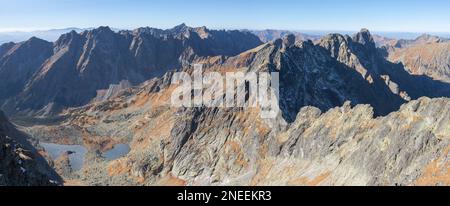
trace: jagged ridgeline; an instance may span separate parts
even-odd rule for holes
[[[365,29],[354,35],[329,34],[321,38],[305,41],[294,34],[288,34],[282,38],[264,43],[251,33],[239,31],[214,31],[203,27],[193,28],[182,25],[168,30],[143,28],[132,31],[114,32],[105,27],[79,33],[74,32],[64,35],[54,44],[35,39],[16,44],[5,44],[0,48],[1,66],[0,74],[10,83],[1,82],[1,88],[20,88],[3,96],[2,108],[12,117],[58,117],[50,123],[23,124],[20,129],[32,138],[46,142],[80,145],[88,149],[81,170],[58,170],[66,182],[90,185],[446,185],[450,184],[448,173],[450,122],[450,84],[423,74],[414,74],[401,63],[393,63],[386,59],[389,49],[377,47],[372,35]],[[261,119],[259,108],[172,108],[170,99],[175,86],[170,83],[174,70],[191,71],[193,64],[203,64],[204,71],[229,72],[237,71],[252,72],[280,72],[280,114],[274,119]],[[122,157],[111,160],[102,155],[116,144],[127,144],[131,150]],[[23,52],[37,44],[46,46],[39,54]],[[19,78],[12,78],[17,68],[24,69]],[[19,61],[21,55],[36,55],[26,61]]]
[[[187,65],[197,57],[215,56],[220,55],[232,56],[257,46],[262,43],[257,37],[247,32],[210,30],[204,27],[196,28],[190,28],[183,24],[168,30],[163,30],[151,28],[141,28],[131,31],[114,32],[108,27],[100,27],[96,29],[79,33],[73,31],[63,35],[54,43],[48,42],[35,38],[17,44],[11,43],[2,45],[0,49],[0,77],[4,80],[0,84],[0,103],[4,111],[9,114],[36,115],[50,115],[64,108],[83,105],[87,103],[98,95],[98,91],[107,89],[113,84],[118,85],[122,82],[132,85],[137,85],[151,78],[161,76],[169,70],[175,70]]]

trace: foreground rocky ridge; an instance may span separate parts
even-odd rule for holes
[[[359,105],[352,108],[349,103],[324,113],[313,107],[303,107],[294,122],[288,125],[280,118],[273,120],[260,119],[258,109],[245,110],[233,109],[228,110],[203,108],[191,109],[173,109],[165,102],[170,88],[162,88],[160,92],[142,93],[131,97],[128,107],[124,108],[121,100],[117,99],[102,105],[93,105],[73,113],[69,121],[62,125],[52,127],[51,132],[62,128],[77,128],[89,134],[90,142],[110,138],[115,141],[130,142],[131,152],[125,157],[114,161],[106,162],[95,156],[97,149],[91,151],[91,155],[78,180],[88,185],[344,185],[449,185],[450,131],[449,125],[450,99],[445,98],[437,99],[422,98],[403,105],[400,110],[385,117],[373,118],[373,108],[367,105]],[[34,128],[34,131],[50,129],[46,128]],[[141,98],[147,99],[145,105]]]
[[[49,166],[45,160],[29,142],[25,139],[23,139],[23,134],[17,131],[13,125],[8,122],[8,121],[0,110],[0,186],[56,186],[61,184],[61,179]]]
[[[402,106],[400,110],[385,117],[373,119],[371,109],[368,105],[359,105],[353,108],[347,104],[321,115],[319,110],[307,107],[302,109],[298,116],[296,121],[287,132],[281,134],[278,139],[282,146],[280,154],[283,158],[277,157],[272,163],[273,169],[262,182],[271,183],[267,178],[279,179],[281,183],[291,184],[350,185],[449,185],[449,153],[450,149],[449,140],[450,118],[448,114],[450,110],[449,99],[434,99],[422,98]],[[278,171],[282,172],[283,168],[289,169],[293,174],[288,176],[300,175],[296,178],[285,178]],[[294,157],[301,160],[299,164],[285,157]],[[278,163],[283,159],[289,163]],[[298,168],[298,172],[293,168]]]

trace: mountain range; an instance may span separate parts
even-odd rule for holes
[[[11,42],[20,42],[25,41],[31,38],[32,37],[36,37],[44,40],[53,42],[57,40],[62,34],[68,33],[73,30],[79,33],[84,31],[87,30],[91,30],[94,28],[78,28],[72,27],[74,28],[54,29],[47,30],[25,31],[6,31],[0,32],[0,44]],[[112,30],[119,31],[119,29],[118,29],[114,29]]]
[[[442,46],[446,43],[433,37],[423,37],[407,42],[384,39],[384,47],[366,28],[351,36],[334,33],[319,37],[303,37],[295,33],[271,31],[260,32],[211,30],[204,27],[192,28],[183,24],[170,29],[140,28],[135,30],[114,32],[108,26],[78,33],[74,31],[63,35],[54,43],[34,38],[24,42],[4,44],[0,47],[0,73],[1,107],[15,123],[12,127],[26,135],[64,180],[66,184],[75,182],[82,185],[449,185],[448,162],[450,134],[450,83],[445,81],[448,70],[448,47]],[[280,72],[280,113],[275,119],[264,119],[259,116],[260,108],[174,108],[169,104],[174,87],[170,82],[175,71],[192,71],[194,64],[203,64],[205,72],[212,71],[223,73],[235,71],[254,72]],[[39,142],[81,146],[87,149],[82,169],[75,170],[69,158],[55,160]],[[115,145],[129,145],[129,151],[119,158],[109,159],[106,154]],[[428,61],[442,65],[433,67],[421,59],[432,56]],[[436,48],[431,54],[415,47]]]
[[[11,43],[5,44],[0,47],[0,76],[8,81],[1,82],[0,87],[3,91],[0,100],[3,109],[7,114],[46,115],[58,112],[63,108],[77,106],[82,106],[98,96],[101,90],[107,90],[112,85],[118,85],[122,82],[131,85],[136,85],[150,78],[160,76],[169,70],[173,70],[189,63],[193,58],[220,55],[235,55],[262,44],[257,37],[248,33],[236,31],[216,31],[203,28],[190,28],[183,24],[168,30],[163,30],[151,28],[141,28],[131,31],[114,32],[108,27],[102,27],[80,33],[73,31],[63,35],[54,44],[37,38],[32,38],[27,41],[15,44]]]

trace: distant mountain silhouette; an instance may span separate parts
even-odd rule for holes
[[[286,30],[252,30],[254,31],[250,31],[257,36],[264,42],[274,41],[274,40],[283,38],[287,36],[288,35],[293,35],[295,36],[297,41],[301,41],[310,40],[314,41],[320,38],[320,36],[318,35],[312,35],[304,33]]]
[[[15,44],[10,43],[0,46],[0,77],[6,80],[0,84],[2,108],[8,113],[36,114],[47,115],[66,107],[84,105],[94,98],[99,90],[109,89],[110,85],[126,82],[130,85],[136,85],[150,78],[160,76],[169,70],[177,69],[184,65],[188,65],[194,57],[223,55],[232,56],[257,46],[263,43],[255,36],[247,32],[233,31],[220,31],[210,30],[204,27],[192,28],[182,24],[171,29],[165,30],[150,28],[141,28],[131,31],[114,32],[108,27],[101,27],[80,33],[73,31],[63,35],[53,44],[33,37],[28,41]]]
[[[416,75],[425,75],[437,80],[445,82],[450,84],[450,42],[434,41],[420,44],[413,45],[405,48],[392,48],[388,50],[389,55],[388,58],[391,61],[397,63],[402,63],[409,73]]]

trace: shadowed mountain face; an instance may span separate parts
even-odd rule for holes
[[[46,161],[28,141],[23,133],[19,132],[6,118],[0,110],[0,186],[56,186],[62,184],[60,177],[53,171]]]
[[[331,51],[331,55],[335,57],[340,62],[355,70],[359,73],[372,85],[380,85],[380,82],[384,82],[384,85],[388,87],[391,93],[395,94],[407,101],[411,99],[416,99],[423,96],[434,97],[447,97],[450,95],[449,90],[449,84],[434,80],[427,76],[412,75],[404,68],[402,64],[394,64],[384,59],[382,50],[376,48],[373,39],[367,30],[363,30],[352,38],[347,36],[333,35],[323,38],[319,44]],[[330,39],[333,40],[330,45]]]
[[[369,104],[375,109],[375,115],[385,115],[398,109],[403,103],[423,96],[436,97],[450,97],[450,85],[432,79],[426,76],[413,76],[406,71],[401,64],[394,64],[386,60],[375,45],[374,41],[369,31],[363,30],[352,37],[338,34],[331,34],[324,37],[315,45],[310,41],[296,42],[290,40],[295,38],[291,35],[282,40],[278,40],[260,47],[235,58],[249,58],[238,62],[249,62],[245,65],[251,70],[268,71],[280,71],[280,105],[285,119],[289,122],[294,121],[299,109],[305,106],[314,106],[326,111],[334,107],[342,105],[345,101],[350,101],[354,104]]]
[[[252,34],[236,31],[212,31],[205,28],[190,28],[183,24],[172,29],[166,30],[143,28],[132,31],[122,31],[117,33],[106,27],[80,33],[73,32],[63,35],[53,44],[33,38],[26,42],[15,45],[8,44],[2,45],[0,52],[1,56],[0,63],[0,78],[8,80],[0,85],[2,92],[1,100],[6,113],[15,114],[18,110],[22,114],[33,114],[48,115],[67,107],[84,105],[97,96],[97,91],[108,89],[112,85],[117,85],[124,81],[131,85],[136,85],[150,78],[160,76],[169,70],[176,69],[188,64],[194,58],[204,56],[227,55],[235,55],[261,44],[260,40]]]
[[[27,41],[16,44],[12,43],[2,45],[0,48],[0,76],[2,80],[0,84],[1,91],[0,95],[0,99],[6,99],[14,96],[24,90],[27,83],[39,69],[46,59],[52,55],[52,44],[43,40],[32,38]]]
[[[1,58],[0,76],[8,81],[0,82],[2,107],[10,115],[40,115],[47,116],[55,114],[65,108],[84,105],[93,100],[104,99],[127,87],[137,85],[151,78],[161,76],[169,70],[188,67],[194,60],[217,55],[234,56],[246,50],[254,48],[261,44],[257,37],[249,33],[236,31],[214,31],[203,27],[191,28],[183,24],[171,29],[165,30],[150,28],[140,28],[133,31],[114,32],[106,26],[81,33],[71,32],[62,36],[53,44],[34,38],[20,44],[3,44],[0,50]],[[352,37],[335,34],[328,35],[316,41],[316,45],[309,41],[298,41],[294,34],[288,34],[281,40],[277,40],[258,48],[257,58],[248,60],[248,64],[240,66],[251,67],[260,62],[267,62],[267,70],[281,72],[281,96],[293,101],[280,103],[286,119],[292,122],[301,107],[311,105],[326,110],[350,100],[354,104],[365,103],[373,105],[376,115],[384,115],[395,110],[406,101],[424,96],[436,97],[448,96],[448,84],[433,81],[425,76],[410,76],[401,65],[393,64],[385,60],[375,45],[373,38],[366,29]]]

